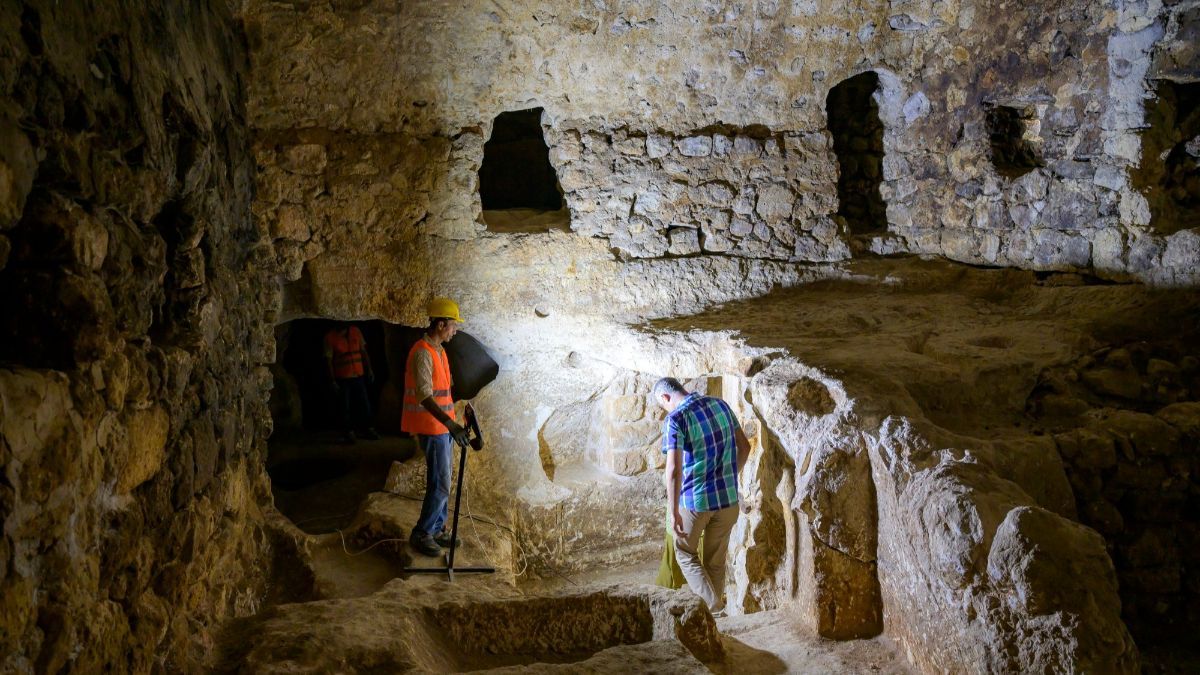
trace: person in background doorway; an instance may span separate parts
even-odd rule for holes
[[[452,381],[449,364],[443,345],[454,337],[462,320],[456,302],[445,298],[435,298],[428,305],[429,324],[423,336],[416,341],[409,353],[406,364],[401,429],[414,435],[426,458],[426,488],[420,516],[410,535],[410,543],[416,551],[434,557],[451,544],[451,535],[443,530],[447,520],[452,466],[452,441],[466,445],[468,432],[457,422],[452,392]]]
[[[727,403],[718,398],[687,392],[676,379],[667,377],[655,383],[652,393],[655,402],[666,411],[662,449],[666,456],[665,484],[667,488],[668,512],[675,540],[676,554],[681,571],[690,589],[704,600],[714,615],[724,611],[725,567],[729,535],[738,518],[738,476],[749,455],[750,445],[736,417]],[[703,535],[702,562],[700,543]]]
[[[350,444],[356,441],[355,429],[368,439],[375,440],[379,437],[373,426],[373,415],[367,389],[368,381],[373,382],[374,377],[366,347],[366,343],[359,329],[351,324],[343,324],[329,331],[324,338],[324,353],[334,392],[340,402],[341,424],[345,440]]]

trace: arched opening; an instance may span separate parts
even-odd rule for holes
[[[541,121],[543,108],[501,112],[494,120],[491,135],[484,147],[484,154],[479,173],[480,196],[484,222],[490,231],[513,232],[535,232],[553,229],[569,229],[569,213],[565,208],[556,173],[549,159],[549,149],[544,137]]]
[[[1142,159],[1132,176],[1133,185],[1142,192],[1150,206],[1152,227],[1157,233],[1170,234],[1196,225],[1200,220],[1200,83],[1181,83],[1163,80],[1157,85],[1155,101],[1147,104],[1146,119],[1147,125],[1142,134]]]
[[[868,71],[847,79],[833,87],[827,96],[826,109],[839,167],[838,189],[839,203],[838,215],[844,218],[852,234],[874,233],[884,229],[886,222],[886,205],[880,193],[884,149],[883,136],[884,128],[874,94],[879,86],[879,78],[876,73]]]
[[[394,389],[391,356],[387,347],[386,324],[379,320],[348,322],[320,319],[300,319],[276,326],[277,363],[272,366],[274,382],[270,403],[274,429],[268,445],[267,467],[277,508],[301,528],[314,533],[331,531],[349,522],[365,495],[382,487],[382,481],[393,461],[403,461],[413,455],[412,441],[394,434],[399,430],[390,420],[395,416],[394,396],[386,393]],[[331,332],[354,327],[364,340],[373,378],[365,382],[367,410],[345,390],[348,384],[335,388],[326,356],[326,338]],[[359,437],[352,447],[346,441],[344,424],[347,413],[354,432],[361,433],[367,428],[379,429],[383,436],[378,440]]]

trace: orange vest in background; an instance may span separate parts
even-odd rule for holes
[[[348,336],[344,336],[339,330],[330,331],[325,337],[326,343],[331,353],[334,378],[343,379],[361,377],[364,373],[362,352],[364,340],[357,327],[351,326],[348,332]]]
[[[438,350],[421,337],[413,346],[408,355],[405,371],[405,383],[401,424],[402,431],[413,434],[428,435],[437,435],[449,433],[447,427],[421,406],[417,397],[413,367],[413,358],[419,348],[430,351],[433,365],[432,376],[433,398],[442,411],[452,420],[457,421],[451,392],[451,378],[449,365],[445,350]]]

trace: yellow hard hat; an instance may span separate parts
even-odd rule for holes
[[[442,297],[435,297],[428,303],[428,316],[432,318],[449,318],[461,323],[464,322],[460,315],[457,303],[450,299]]]

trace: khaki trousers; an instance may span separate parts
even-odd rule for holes
[[[705,601],[711,611],[718,611],[724,608],[725,565],[727,556],[729,535],[738,518],[739,508],[735,505],[717,511],[695,512],[680,508],[685,538],[675,537],[676,553],[679,565],[690,589]],[[703,564],[698,557],[698,546],[703,532]]]

